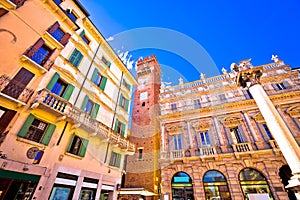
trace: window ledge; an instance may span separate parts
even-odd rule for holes
[[[53,48],[57,48],[59,50],[63,49],[64,47],[61,43],[54,38],[50,33],[46,32],[43,34],[43,38],[44,38],[48,41],[50,41],[46,44],[49,44],[50,48],[55,49]]]
[[[17,6],[9,0],[2,0],[4,1],[0,1],[0,7],[2,7],[7,10],[15,10]]]
[[[12,101],[17,103],[18,107],[25,106],[26,104],[26,103],[21,101],[9,96],[10,95],[3,94],[5,93],[0,92],[0,96],[2,96],[10,100],[12,100]]]
[[[48,70],[43,67],[42,66],[38,64],[34,61],[25,55],[22,55],[21,60],[22,62],[26,62],[30,64],[31,65],[32,65],[36,68],[42,73],[46,73]]]
[[[83,157],[76,155],[73,154],[68,152],[65,152],[65,155],[75,158],[79,160],[82,160],[83,158]]]
[[[45,149],[46,147],[44,144],[38,143],[24,138],[17,136],[17,139],[16,140],[21,142],[33,145],[42,149]]]

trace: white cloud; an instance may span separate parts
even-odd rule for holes
[[[132,55],[129,54],[129,51],[123,52],[122,53],[119,49],[117,52],[119,57],[129,70],[131,70],[134,66],[135,61],[133,60],[132,59]]]
[[[105,40],[107,41],[110,42],[108,41],[113,41],[114,39],[114,37],[111,36]]]

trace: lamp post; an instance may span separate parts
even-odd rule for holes
[[[291,169],[293,175],[289,181],[289,184],[285,187],[292,189],[295,193],[297,199],[300,199],[300,148],[292,134],[286,125],[260,83],[260,79],[263,73],[263,67],[253,67],[250,63],[250,59],[238,63],[239,65],[233,63],[231,66],[232,73],[236,78],[236,82],[237,86],[248,89],[256,103],[270,130],[280,149],[288,164]],[[271,56],[277,64],[283,64],[283,62],[278,60],[278,57]]]

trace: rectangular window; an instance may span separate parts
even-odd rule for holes
[[[177,108],[176,104],[171,104],[171,108],[172,110],[176,110]]]
[[[119,105],[127,111],[128,111],[129,102],[128,98],[127,100],[122,94],[120,96]]]
[[[249,99],[253,99],[253,97],[249,90],[246,90],[246,98]]]
[[[144,149],[140,148],[139,147],[138,152],[139,150],[138,159],[142,159],[143,157],[143,150]]]
[[[83,58],[83,56],[80,51],[75,48],[71,55],[69,59],[69,62],[76,67],[78,67],[80,63]]]
[[[268,124],[262,124],[263,127],[269,139],[272,140],[274,139],[267,125]]]
[[[29,140],[47,145],[48,145],[49,142],[56,127],[55,125],[47,123],[34,117],[34,115],[30,114],[23,125],[18,134],[19,137],[25,138]]]
[[[225,101],[227,99],[225,94],[221,94],[220,93],[219,98],[221,101]]]
[[[236,143],[240,143],[244,142],[242,140],[241,134],[238,128],[239,127],[233,127],[235,128],[231,128],[230,131],[233,141],[236,145]]]
[[[174,144],[174,150],[181,150],[182,148],[182,135],[180,134],[181,135],[177,135],[173,136]]]
[[[116,167],[120,167],[121,161],[121,155],[117,153],[113,152],[112,151],[109,165],[112,166]]]
[[[71,20],[75,23],[78,18],[74,12],[69,10],[68,9],[67,14]]]
[[[54,2],[58,5],[59,5],[64,1],[60,0],[54,0]]]
[[[106,66],[110,68],[111,63],[103,56],[102,56],[101,60]]]
[[[204,132],[201,132],[200,135],[202,147],[210,146],[211,145],[209,137],[208,131]]]
[[[60,76],[56,71],[52,78],[48,84],[46,88],[53,93],[67,100],[67,101],[69,100],[74,89],[74,86],[70,84],[65,83],[61,78],[60,80]]]
[[[94,74],[92,78],[93,83],[99,87],[100,87],[101,83],[103,79],[102,80],[102,75],[97,71],[98,72]]]
[[[47,32],[52,35],[53,39],[54,38],[64,46],[68,43],[68,41],[71,36],[69,33],[65,33],[60,27],[60,25],[58,21],[56,21],[53,25],[48,28]]]
[[[84,30],[83,30],[80,35],[80,36],[85,43],[89,45],[90,41],[87,37]]]
[[[119,119],[116,119],[115,126],[114,130],[116,130],[114,131],[120,134],[120,135],[125,136],[125,131],[126,125],[118,120]]]
[[[34,52],[31,58],[34,61],[38,64],[40,65],[44,65],[49,57],[52,51],[51,49],[44,44],[38,49],[36,49],[38,50]]]
[[[88,142],[89,141],[85,139],[78,136],[74,134],[72,137],[71,141],[68,148],[67,152],[78,156],[84,157],[87,149]]]
[[[99,110],[100,106],[99,104],[95,103],[91,100],[90,100],[88,96],[86,95],[84,99],[82,104],[81,109],[82,110],[86,113],[92,116],[92,118],[96,118]]]
[[[123,84],[130,92],[131,87],[130,83],[129,85],[123,78]]]
[[[194,109],[196,109],[201,108],[200,99],[196,99],[195,101],[194,99]]]
[[[21,68],[11,81],[6,85],[2,91],[2,93],[3,93],[13,98],[18,99],[18,98],[22,93],[34,76],[34,74],[26,69],[25,68]]]
[[[290,84],[286,81],[283,81],[283,82],[275,84],[272,84],[273,88],[276,90],[281,90],[290,89],[291,88]]]
[[[17,112],[13,110],[10,110],[6,108],[0,106],[0,135],[4,132]],[[0,144],[1,144],[4,138],[0,137]]]

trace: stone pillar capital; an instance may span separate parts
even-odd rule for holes
[[[239,86],[244,88],[248,88],[254,85],[259,84],[260,84],[260,78],[262,75],[263,67],[254,67],[256,68],[242,69],[238,69],[240,70],[237,75],[236,78],[236,82],[238,87]]]

